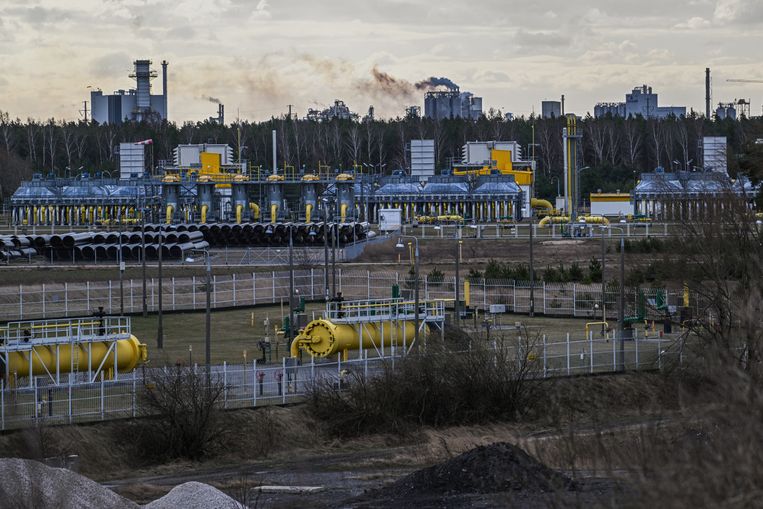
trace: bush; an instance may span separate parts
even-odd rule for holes
[[[437,268],[433,268],[427,275],[427,284],[441,284],[444,280],[444,273]]]
[[[206,371],[179,367],[174,367],[165,371],[157,370],[145,380],[140,402],[141,413],[148,418],[143,421],[138,439],[147,455],[159,458],[179,458],[198,459],[206,455],[212,446],[225,435],[225,421],[220,418],[216,404],[222,398],[224,386],[217,376],[210,377],[208,386]]]
[[[538,367],[537,355],[531,355],[533,344],[524,338],[518,348],[516,339],[510,343],[497,340],[494,346],[475,342],[469,352],[456,352],[429,344],[426,353],[411,355],[396,362],[394,371],[389,363],[382,372],[371,378],[365,378],[359,373],[352,373],[345,381],[341,390],[333,381],[315,384],[308,397],[308,410],[317,419],[324,422],[334,435],[344,437],[389,432],[405,433],[418,426],[443,426],[484,423],[515,419],[531,409],[533,403],[539,399],[536,395],[539,385],[528,380]]]
[[[602,280],[602,269],[601,262],[596,257],[592,257],[589,262],[588,273],[588,277],[591,282],[600,283]]]

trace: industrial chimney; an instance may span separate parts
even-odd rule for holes
[[[707,120],[711,118],[711,75],[710,68],[706,68],[705,73],[705,96],[706,116]]]
[[[168,63],[165,59],[161,63],[162,67],[163,89],[163,95],[164,117],[168,119],[168,78],[167,71]]]

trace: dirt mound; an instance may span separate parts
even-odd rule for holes
[[[219,490],[209,485],[197,482],[187,482],[173,488],[167,495],[144,506],[145,509],[175,509],[179,508],[188,509],[241,509],[246,507]]]
[[[380,490],[401,499],[426,495],[445,496],[467,494],[482,494],[515,491],[542,493],[572,489],[574,483],[563,475],[545,466],[514,445],[504,442],[478,447],[440,464],[415,472]]]
[[[138,509],[137,505],[95,482],[70,470],[49,467],[41,463],[30,460],[2,458],[0,462],[0,506],[5,508],[22,509],[31,508],[90,509],[110,508],[117,509]]]

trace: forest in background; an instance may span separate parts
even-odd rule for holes
[[[313,170],[322,164],[341,171],[365,164],[364,171],[388,173],[408,166],[406,143],[412,139],[434,139],[437,170],[449,168],[452,161],[461,159],[461,147],[469,140],[511,140],[519,142],[528,158],[533,152],[538,163],[536,195],[551,199],[556,193],[562,171],[562,128],[566,125],[564,119],[524,117],[508,120],[492,112],[476,121],[460,119],[434,120],[414,117],[385,120],[334,120],[323,122],[282,117],[260,122],[242,121],[223,126],[209,121],[178,124],[166,121],[99,125],[95,122],[18,119],[0,111],[0,199],[10,196],[21,182],[36,172],[60,176],[75,175],[81,171],[117,175],[119,143],[152,139],[154,166],[163,160],[172,160],[175,145],[190,143],[227,143],[250,164],[269,169],[272,161],[272,129],[278,132],[278,164]],[[667,170],[702,167],[700,143],[703,136],[726,136],[728,140],[728,165],[731,176],[744,172],[757,182],[763,174],[763,145],[755,142],[763,137],[763,118],[715,121],[693,114],[685,118],[671,118],[663,120],[636,118],[582,118],[577,127],[583,134],[581,185],[583,196],[600,189],[605,192],[628,191],[634,186],[639,173],[661,166]]]

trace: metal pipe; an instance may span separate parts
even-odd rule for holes
[[[207,204],[203,204],[201,208],[201,223],[206,223],[207,221],[208,206]]]

